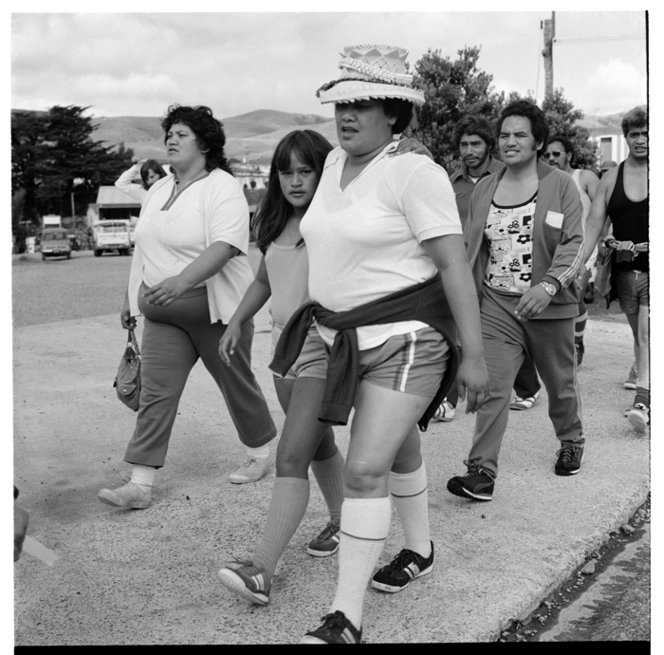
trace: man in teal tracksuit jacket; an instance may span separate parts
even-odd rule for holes
[[[477,500],[491,500],[498,471],[498,455],[508,420],[510,398],[514,380],[526,353],[533,358],[549,397],[549,416],[561,445],[554,470],[557,475],[573,475],[580,470],[583,453],[581,406],[577,383],[574,342],[574,319],[578,312],[578,291],[574,282],[583,258],[583,226],[580,196],[571,176],[537,160],[538,154],[546,146],[548,131],[543,113],[529,101],[518,101],[506,107],[499,121],[498,135],[500,153],[506,168],[478,181],[470,200],[469,217],[463,229],[468,256],[480,300],[485,357],[490,379],[490,396],[477,413],[473,442],[467,462],[468,473],[449,479],[448,490],[453,494]]]

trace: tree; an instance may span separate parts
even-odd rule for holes
[[[477,65],[480,52],[480,47],[466,47],[458,51],[458,57],[454,62],[448,57],[442,57],[439,50],[429,50],[415,65],[415,73],[425,94],[426,102],[423,106],[416,109],[417,126],[412,129],[412,135],[422,141],[432,153],[435,161],[450,171],[458,157],[452,134],[458,120],[469,114],[483,116],[490,120],[496,119],[504,101],[504,95],[494,93],[491,84],[493,77],[482,70]]]
[[[17,227],[19,220],[26,220],[38,224],[40,215],[47,213],[72,215],[72,202],[82,208],[95,201],[99,185],[112,185],[122,171],[131,166],[133,151],[121,145],[107,147],[91,139],[95,128],[91,118],[82,115],[89,107],[67,106],[54,106],[47,112],[12,112],[11,136],[12,140],[12,192],[16,193],[23,190],[24,200],[13,215],[13,226]]]
[[[574,145],[574,155],[573,162],[574,168],[582,168],[595,169],[597,162],[597,145],[590,140],[589,131],[576,123],[584,117],[583,111],[574,108],[573,103],[565,99],[563,89],[555,89],[554,94],[544,100],[541,107],[547,119],[550,136],[563,136],[569,138]]]
[[[454,62],[448,57],[442,57],[439,51],[429,50],[415,65],[416,75],[425,94],[426,102],[422,107],[416,108],[417,125],[411,129],[411,134],[427,146],[432,153],[435,161],[451,172],[458,166],[458,152],[453,140],[454,127],[461,118],[468,115],[482,116],[494,122],[504,107],[513,101],[525,99],[536,103],[531,95],[524,97],[516,92],[511,92],[506,96],[504,92],[496,93],[491,85],[493,78],[478,67],[480,47],[466,47],[458,52],[458,57]],[[596,145],[590,140],[588,131],[575,123],[584,117],[580,110],[576,110],[571,102],[565,99],[562,89],[556,89],[553,95],[541,104],[548,121],[551,135],[556,134],[570,138],[575,146],[574,167],[592,168],[596,161]]]

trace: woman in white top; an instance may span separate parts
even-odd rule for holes
[[[456,376],[461,396],[468,395],[467,411],[475,412],[486,397],[488,382],[481,338],[478,304],[465,252],[454,193],[445,171],[425,156],[411,153],[392,158],[394,134],[401,134],[410,122],[414,103],[423,103],[423,94],[413,86],[405,67],[406,50],[385,46],[360,46],[344,50],[341,77],[318,90],[321,103],[335,103],[335,116],[340,147],[330,152],[315,196],[300,226],[309,254],[309,296],[327,311],[359,314],[367,304],[424,285],[443,294],[435,279],[438,273],[460,336],[464,356]],[[301,643],[360,643],[362,634],[362,608],[367,583],[382,591],[397,592],[406,588],[411,580],[432,571],[434,554],[428,526],[426,474],[416,424],[434,400],[455,345],[428,324],[402,316],[397,322],[356,326],[359,355],[359,377],[344,476],[345,497],[341,515],[338,582],[335,597],[319,628],[306,634]],[[373,573],[389,531],[393,502],[405,532],[405,547],[388,566]],[[336,331],[319,324],[321,337],[332,348]]]
[[[277,433],[265,399],[251,369],[252,321],[243,325],[232,368],[225,366],[218,355],[218,343],[254,275],[246,258],[249,242],[249,212],[244,193],[230,171],[224,152],[225,137],[222,126],[208,107],[184,107],[173,105],[162,122],[169,163],[174,173],[154,183],[146,196],[135,235],[136,243],[127,294],[120,318],[124,329],[134,328],[138,314],[145,317],[142,346],[142,384],[136,428],[125,453],[125,461],[133,464],[131,481],[118,489],[101,489],[98,498],[110,505],[139,509],[149,507],[156,470],[163,466],[180,397],[192,367],[200,357],[220,388],[241,441],[247,448],[247,463],[229,477],[232,483],[254,482],[264,476],[275,460],[269,443]]]

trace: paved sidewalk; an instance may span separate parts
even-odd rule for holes
[[[15,567],[15,645],[240,644],[297,643],[304,632],[316,626],[334,596],[337,559],[308,557],[305,543],[326,524],[325,502],[313,483],[309,511],[278,567],[268,607],[255,607],[228,593],[218,581],[217,571],[228,559],[249,557],[261,532],[274,478],[273,474],[254,485],[231,486],[226,477],[245,457],[220,396],[209,374],[198,363],[182,399],[166,465],[157,476],[152,508],[126,512],[98,502],[98,489],[121,484],[124,450],[136,416],[117,401],[112,384],[125,338],[115,315],[20,328],[14,331],[14,412],[15,480],[21,491],[21,503],[31,514],[30,534],[62,556],[51,568],[25,553]],[[513,412],[501,453],[501,471],[492,503],[472,503],[448,494],[445,487],[448,478],[465,470],[462,462],[469,448],[475,418],[459,413],[453,423],[432,424],[422,440],[429,479],[430,522],[437,555],[434,571],[397,596],[367,590],[364,635],[367,643],[495,641],[513,619],[526,618],[546,595],[558,587],[645,500],[649,490],[649,437],[635,434],[622,416],[633,395],[621,387],[632,359],[632,337],[625,323],[589,321],[586,334],[586,352],[580,372],[587,444],[583,470],[569,479],[553,475],[558,444],[547,417],[545,393],[531,412]],[[257,319],[253,364],[279,425],[283,422],[267,367],[270,345],[269,328],[264,311]],[[401,549],[402,534],[396,514],[381,565]],[[336,430],[342,451],[347,450],[348,429]]]

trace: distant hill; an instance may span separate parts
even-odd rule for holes
[[[227,157],[262,164],[268,164],[279,141],[289,132],[296,129],[312,129],[320,133],[334,145],[338,145],[334,120],[311,114],[301,114],[263,109],[238,116],[221,118],[227,137],[226,151]],[[138,158],[152,158],[165,162],[165,151],[159,117],[127,117],[94,118],[92,123],[98,126],[92,138],[110,146],[122,143],[133,150]],[[578,123],[594,135],[604,133],[619,133],[623,113],[603,116],[586,116]]]
[[[243,115],[220,119],[223,124],[227,139],[226,152],[228,157],[260,163],[269,163],[276,146],[283,136],[295,129],[313,129],[319,132],[335,145],[337,144],[334,120],[315,115],[296,114],[272,110],[258,110]],[[163,135],[160,125],[161,117],[109,117],[93,119],[93,123],[98,126],[93,135],[94,139],[108,145],[124,143],[125,147],[133,149],[138,158],[154,158],[165,162]]]

